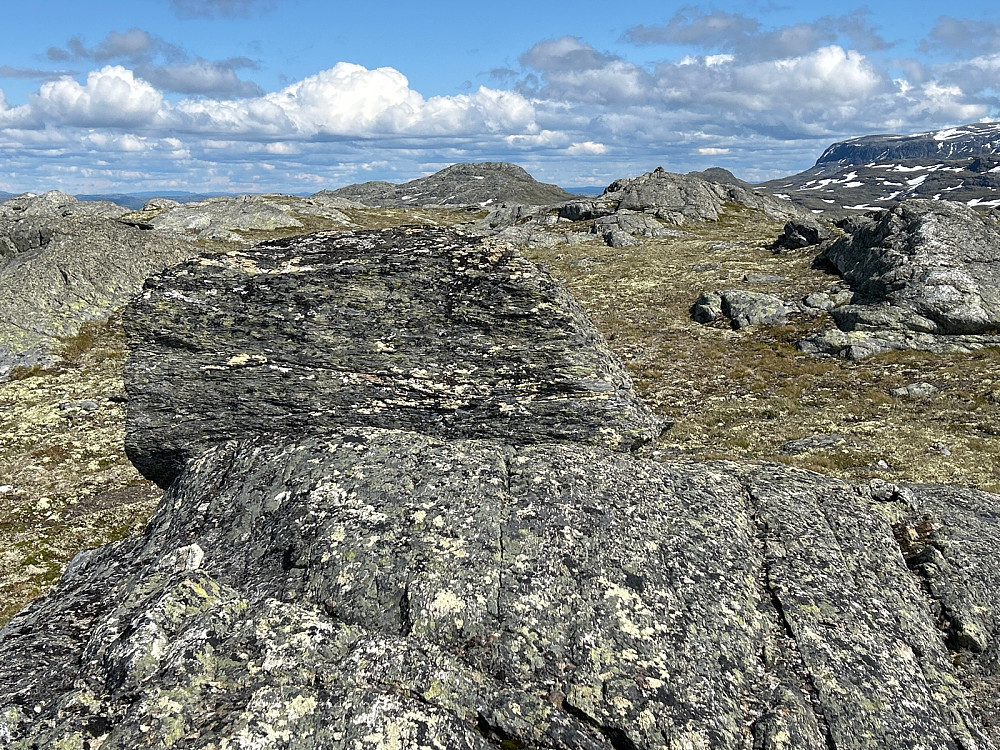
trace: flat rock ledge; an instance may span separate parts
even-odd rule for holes
[[[662,463],[606,449],[561,443],[516,447],[492,440],[444,440],[408,432],[349,427],[337,435],[298,440],[267,435],[217,445],[191,464],[167,492],[144,535],[77,556],[55,591],[22,611],[0,633],[0,742],[6,748],[405,748],[811,748],[995,748],[997,740],[997,619],[1000,609],[997,496],[945,487],[855,486],[778,466],[743,473],[730,464]]]
[[[629,450],[656,439],[661,427],[633,392],[631,380],[586,315],[564,287],[505,243],[437,229],[399,229],[380,231],[330,232],[270,242],[227,254],[207,254],[152,277],[124,318],[131,353],[125,369],[129,399],[126,445],[127,454],[144,475],[166,487],[187,461],[216,443],[260,431],[295,435],[325,433],[350,425],[412,430],[448,438],[469,437],[496,438],[515,444],[562,440]]]

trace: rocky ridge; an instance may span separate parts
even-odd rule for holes
[[[208,440],[172,483],[144,535],[79,555],[52,593],[18,614],[0,633],[0,737],[12,748],[100,745],[105,750],[153,743],[189,747],[397,747],[419,743],[451,747],[644,748],[991,748],[1000,742],[995,712],[1000,581],[995,580],[996,495],[953,487],[844,482],[782,467],[653,460],[605,448],[598,423],[530,445],[493,435],[477,440],[438,422],[432,401],[405,430],[368,426],[365,409],[344,408],[343,423],[309,438],[298,425],[244,426],[224,442]],[[307,314],[295,290],[305,283],[312,242],[306,239],[186,269],[207,276],[237,268],[284,297],[284,307]],[[190,290],[183,275],[166,273],[144,304],[184,307]],[[475,268],[483,285],[494,271],[501,288],[510,283],[509,264]],[[207,346],[176,347],[196,373]],[[196,429],[211,430],[212,414],[199,405],[188,414]],[[406,320],[416,309],[403,290],[389,301]],[[356,234],[320,237],[333,256],[331,243],[359,244]],[[384,298],[367,298],[352,309],[386,312]],[[183,340],[186,325],[157,331],[160,341]],[[362,272],[350,251],[341,271]],[[263,405],[277,392],[271,385],[254,396]],[[467,334],[447,338],[460,356]],[[250,365],[259,348],[228,367]],[[130,393],[151,387],[129,379]],[[455,242],[434,232],[430,242]],[[541,321],[536,335],[553,335]]]
[[[127,222],[165,234],[173,234],[210,241],[246,243],[248,237],[276,230],[287,232],[304,232],[312,221],[321,220],[328,226],[353,226],[353,222],[340,209],[355,208],[359,205],[321,192],[308,198],[275,194],[246,195],[235,197],[217,197],[181,204],[171,200],[153,199],[147,202],[140,211],[128,214],[125,218]]]
[[[194,253],[197,249],[184,239],[160,237],[117,221],[127,210],[112,203],[83,203],[63,193],[52,192],[39,196],[23,195],[0,204],[0,380],[14,367],[52,364],[58,357],[55,352],[65,339],[75,336],[84,322],[104,319],[115,309],[121,307],[140,287],[144,279],[157,270],[177,262]]]
[[[599,235],[608,245],[619,247],[638,244],[638,237],[663,238],[684,233],[678,227],[688,222],[718,221],[729,207],[736,205],[754,209],[773,219],[807,219],[807,213],[788,202],[758,193],[726,171],[718,169],[684,175],[657,169],[637,177],[616,180],[595,198],[571,199],[553,207],[504,204],[495,209],[481,221],[481,225],[491,230],[497,230],[508,239],[539,243],[556,241],[548,230],[562,223],[589,222],[589,234]],[[564,231],[559,239],[565,242],[574,240]],[[717,178],[724,181],[713,181],[705,177]]]

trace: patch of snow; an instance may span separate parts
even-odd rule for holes
[[[907,181],[907,184],[912,187],[916,187],[922,184],[926,179],[927,175],[922,175]]]
[[[951,187],[945,188],[944,187],[943,192],[947,192],[956,190],[960,189],[965,186],[964,185],[964,181],[961,181],[959,184]]]
[[[855,181],[851,182],[845,183],[843,187],[848,188],[853,188],[863,186],[864,183],[860,181]]]
[[[982,198],[977,197],[977,198],[967,201],[967,205],[971,207],[983,206],[986,207],[995,207],[1000,206],[1000,199],[989,201],[983,201]]]
[[[938,141],[943,141],[963,136],[965,133],[961,129],[953,128],[939,131],[934,134],[934,139]]]
[[[472,179],[481,180],[485,179],[485,176],[479,175],[474,175],[473,174]]]

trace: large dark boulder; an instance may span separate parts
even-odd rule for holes
[[[263,430],[295,435],[334,432],[349,424],[408,429],[439,436],[498,438],[514,443],[567,440],[628,450],[655,437],[659,430],[649,412],[636,398],[628,375],[567,290],[504,243],[434,228],[320,234],[265,243],[244,251],[202,256],[151,278],[124,318],[131,351],[125,370],[129,397],[126,450],[138,469],[165,487],[188,461],[215,443]]]

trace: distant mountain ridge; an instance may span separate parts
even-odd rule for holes
[[[833,144],[824,151],[815,165],[834,164],[842,166],[864,165],[873,162],[884,162],[890,160],[927,159],[943,160],[1000,153],[1000,123],[977,123],[958,127],[926,132],[912,135],[869,135],[850,139]]]
[[[817,213],[840,215],[856,211],[886,209],[907,198],[922,198],[959,202],[973,207],[1000,208],[1000,123],[976,123],[910,135],[869,135],[834,143],[825,150],[812,168],[798,174],[759,184],[757,189],[794,202]]]

